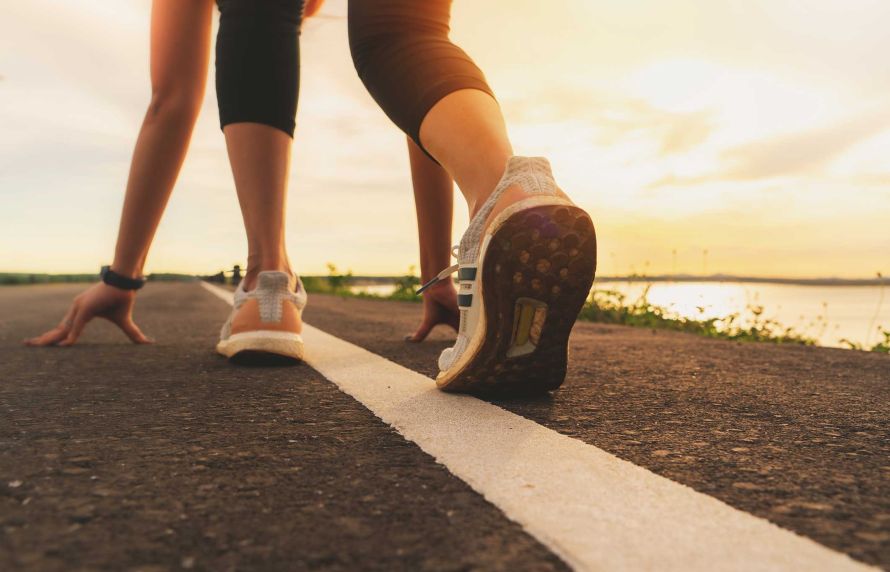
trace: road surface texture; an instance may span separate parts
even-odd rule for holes
[[[559,558],[442,466],[308,366],[254,369],[234,367],[212,352],[217,332],[227,313],[226,305],[195,284],[149,284],[138,301],[137,320],[159,344],[133,347],[107,323],[92,324],[79,345],[72,348],[24,349],[19,339],[55,324],[80,285],[7,287],[0,293],[0,569],[323,569],[550,570],[567,568]],[[730,343],[674,333],[580,323],[574,332],[569,377],[563,389],[546,398],[496,401],[497,405],[539,424],[589,444],[866,563],[890,568],[890,357],[830,349]],[[425,344],[408,344],[402,340],[419,319],[420,305],[312,295],[304,318],[314,326],[425,375],[435,375],[435,358],[454,335],[443,329]]]

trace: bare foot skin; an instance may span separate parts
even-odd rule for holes
[[[452,282],[449,280],[440,282],[428,288],[424,293],[423,297],[424,315],[421,323],[415,332],[405,337],[406,341],[416,343],[423,342],[435,326],[441,324],[449,326],[456,332],[458,330],[460,317],[457,305],[457,297],[456,290]]]

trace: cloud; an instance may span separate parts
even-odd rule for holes
[[[878,115],[868,113],[837,124],[780,136],[740,146],[730,150],[723,155],[730,167],[726,172],[729,179],[740,180],[760,179],[781,176],[806,174],[816,172],[857,143],[874,135],[885,129],[890,121],[890,117],[885,113]]]
[[[715,129],[711,113],[707,111],[675,112],[659,109],[643,100],[587,87],[565,87],[542,90],[535,93],[524,93],[511,97],[502,98],[502,103],[510,120],[525,124],[540,122],[563,122],[582,123],[592,128],[595,133],[595,143],[601,145],[615,145],[629,139],[642,137],[657,142],[659,153],[664,156],[686,152],[706,142]]]
[[[758,140],[731,148],[721,153],[719,168],[712,172],[689,176],[668,175],[650,184],[649,188],[732,181],[737,182],[753,181],[781,177],[817,175],[833,161],[857,144],[885,130],[890,124],[890,113],[883,110],[877,112],[872,111],[832,124]]]

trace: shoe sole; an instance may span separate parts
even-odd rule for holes
[[[231,361],[240,365],[285,365],[297,363],[303,360],[304,354],[304,345],[300,335],[288,332],[257,330],[259,331],[245,332],[231,335],[227,340],[221,341],[217,344],[217,352],[227,357]]]
[[[479,328],[484,332],[470,342],[466,352],[473,352],[439,376],[437,386],[451,392],[533,394],[557,389],[565,380],[568,355],[568,338],[578,315],[589,295],[596,268],[596,239],[594,226],[588,214],[570,203],[526,207],[511,214],[491,233],[482,261],[481,282],[478,289],[482,297]]]

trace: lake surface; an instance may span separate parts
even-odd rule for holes
[[[883,339],[877,330],[878,325],[890,330],[890,288],[884,287],[882,302],[882,286],[811,286],[776,284],[721,282],[661,282],[649,284],[640,282],[609,282],[596,284],[595,289],[622,292],[628,304],[639,298],[648,286],[647,299],[651,304],[665,308],[677,316],[702,319],[721,318],[737,313],[741,315],[743,324],[751,314],[748,308],[758,306],[763,307],[763,316],[818,340],[821,345],[843,347],[842,338],[870,346]],[[394,288],[387,284],[353,288],[354,290],[387,296]]]

